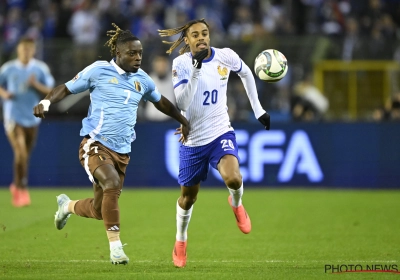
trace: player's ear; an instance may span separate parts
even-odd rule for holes
[[[189,45],[188,44],[188,38],[186,37],[184,37],[184,40],[185,44]]]

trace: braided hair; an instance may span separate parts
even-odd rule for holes
[[[132,31],[126,30],[122,30],[114,23],[111,24],[115,27],[115,30],[111,30],[107,31],[107,36],[111,37],[104,45],[110,47],[110,51],[113,58],[114,57],[116,56],[116,49],[117,45],[119,45],[125,43],[129,41],[139,41],[139,39],[130,32]]]
[[[209,26],[205,20],[204,18],[200,19],[190,21],[183,26],[171,29],[159,30],[158,31],[159,35],[162,37],[167,37],[175,35],[179,33],[181,33],[180,37],[176,40],[172,42],[168,41],[162,41],[163,43],[172,45],[166,53],[171,54],[184,40],[187,34],[186,33],[189,28],[194,24],[199,23],[204,23],[209,29]],[[179,54],[182,54],[188,51],[189,51],[190,46],[186,44],[179,50]]]

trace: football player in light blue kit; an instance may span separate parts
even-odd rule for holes
[[[10,191],[12,195],[12,205],[16,207],[21,207],[30,205],[31,201],[28,189],[28,173],[29,159],[33,148],[35,144],[39,125],[41,120],[34,117],[31,112],[33,106],[37,104],[41,98],[49,93],[54,85],[54,79],[50,72],[49,67],[43,62],[34,58],[36,47],[34,40],[29,38],[21,38],[17,46],[17,58],[6,62],[0,69],[0,96],[3,100],[3,114],[5,131],[12,148],[14,156],[14,168],[13,181],[10,186]]]
[[[120,215],[118,201],[122,188],[126,169],[130,159],[128,154],[131,150],[131,143],[136,137],[134,129],[136,121],[138,104],[142,98],[153,103],[158,110],[180,122],[182,128],[181,139],[185,140],[189,131],[189,126],[188,122],[171,102],[159,93],[152,79],[140,68],[143,51],[141,43],[129,30],[123,31],[114,24],[115,29],[107,33],[112,38],[106,43],[111,49],[111,53],[114,58],[110,61],[98,61],[88,66],[70,81],[57,87],[43,100],[34,108],[34,115],[43,118],[51,103],[57,102],[70,94],[76,94],[86,90],[90,91],[91,102],[87,117],[83,119],[80,134],[83,138],[79,151],[80,160],[93,184],[94,197],[80,200],[71,200],[64,194],[57,196],[58,210],[55,216],[55,224],[57,229],[62,229],[72,213],[84,217],[103,220],[106,231],[110,244],[110,256],[112,264],[126,264],[129,260],[123,250],[123,246],[120,240]]]

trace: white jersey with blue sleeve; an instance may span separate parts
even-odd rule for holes
[[[137,112],[139,101],[143,98],[152,102],[157,102],[161,99],[161,95],[158,91],[153,80],[149,77],[147,73],[140,69],[135,73],[127,73],[122,69],[113,61],[97,61],[90,65],[80,72],[70,81],[65,84],[71,93],[76,94],[84,91],[89,90],[91,103],[89,108],[87,117],[83,119],[80,134],[82,137],[87,135],[116,152],[125,154],[131,152],[131,144],[136,138],[134,127],[136,123],[137,116]]]
[[[227,104],[227,90],[229,74],[232,71],[238,74],[242,80],[251,105],[257,118],[265,113],[259,101],[256,87],[253,75],[249,68],[232,49],[228,48],[221,49],[217,48],[211,48],[211,56],[203,61],[201,69],[197,69],[192,66],[192,56],[190,52],[181,55],[173,60],[172,73],[172,80],[176,97],[177,106],[190,123],[190,130],[187,141],[183,145],[195,147],[205,145],[227,132],[233,130],[230,123]]]
[[[24,127],[33,127],[39,125],[41,118],[36,118],[33,114],[33,107],[37,105],[43,96],[36,89],[29,85],[29,80],[33,75],[37,81],[50,88],[54,86],[55,80],[51,74],[48,66],[42,61],[35,59],[31,59],[27,65],[22,64],[19,60],[15,59],[4,64],[0,69],[0,86],[5,89],[13,95],[12,99],[3,100],[3,115],[5,123],[13,122]]]

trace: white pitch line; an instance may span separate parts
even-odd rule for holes
[[[264,260],[254,261],[232,260],[209,260],[205,261],[199,260],[198,261],[194,260],[188,260],[188,262],[193,263],[294,263],[292,264],[301,263],[314,263],[337,264],[346,264],[369,263],[396,263],[400,261],[396,260],[337,260],[333,261],[319,260],[290,261],[286,260]],[[63,260],[41,260],[33,259],[35,260],[28,259],[26,260],[11,260],[14,262],[29,262],[52,263],[64,263],[68,262],[73,263],[86,262],[99,263],[103,263],[110,262],[110,260]],[[171,261],[166,261],[144,260],[131,260],[131,262],[136,263],[156,263],[173,262]],[[11,262],[11,261],[4,261],[0,260],[0,263],[5,262]]]

